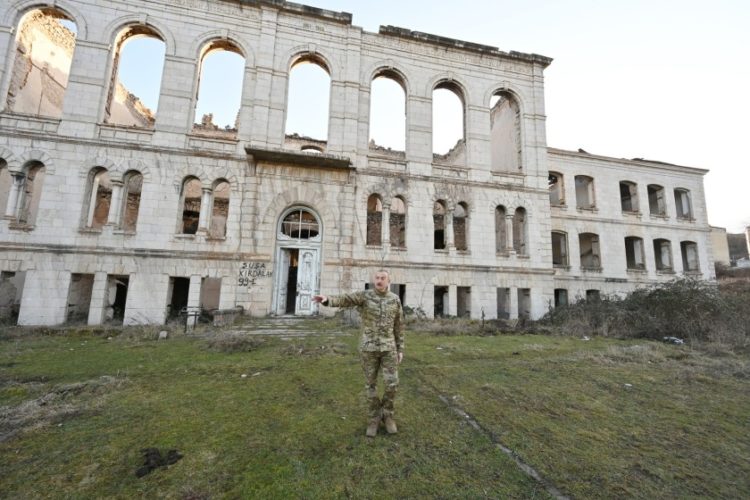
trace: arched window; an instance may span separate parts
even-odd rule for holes
[[[223,238],[226,236],[229,205],[231,186],[226,180],[222,179],[216,181],[213,188],[212,195],[213,200],[212,207],[211,217],[209,225],[209,236],[215,238]]]
[[[62,115],[63,101],[67,85],[76,42],[76,25],[60,11],[54,8],[34,9],[21,18],[16,37],[16,50],[7,100],[8,109],[15,112],[57,118]]]
[[[687,220],[693,219],[692,205],[690,197],[690,191],[683,188],[678,188],[674,190],[674,194],[677,218]]]
[[[596,206],[594,187],[594,179],[588,176],[583,175],[575,176],[576,203],[577,208],[587,210],[594,209]]]
[[[291,139],[306,138],[326,142],[328,138],[329,114],[329,106],[331,82],[330,73],[324,63],[313,56],[299,58],[292,66],[289,75],[288,93],[287,98],[285,134]],[[287,140],[287,147],[299,148],[294,140]]]
[[[664,239],[655,239],[653,242],[656,271],[672,271],[673,269],[671,245],[671,241]]]
[[[185,234],[196,234],[199,226],[201,208],[202,186],[200,180],[194,177],[187,177],[183,183],[181,197],[182,215],[180,229],[180,233]]]
[[[625,238],[626,261],[627,269],[630,270],[645,270],[645,265],[643,239],[639,237],[629,237],[631,236]]]
[[[666,216],[666,206],[664,190],[663,186],[652,184],[647,186],[649,202],[649,209],[650,215],[661,216]]]
[[[201,134],[222,137],[236,137],[244,77],[245,59],[237,46],[227,40],[213,41],[205,47],[201,54],[199,79],[193,131]]]
[[[380,196],[376,194],[369,195],[367,202],[367,206],[366,245],[382,245],[382,212],[383,208]]]
[[[445,203],[441,200],[434,202],[433,211],[434,237],[434,249],[441,250],[446,248],[445,227],[446,208]]]
[[[143,182],[143,177],[141,173],[137,171],[130,171],[125,174],[123,184],[123,204],[121,228],[126,232],[135,232],[138,218]]]
[[[7,167],[7,163],[4,159],[0,158],[0,216],[5,215],[10,191],[12,188],[12,177]]]
[[[433,141],[433,153],[436,159],[447,161],[454,163],[461,162],[465,157],[464,103],[463,94],[459,86],[455,82],[445,81],[438,84],[434,89],[432,95],[432,111],[433,121],[432,125]]]
[[[96,167],[89,174],[89,179],[87,191],[87,198],[84,227],[94,229],[100,229],[107,223],[112,199],[112,186],[109,174],[106,168]]]
[[[527,234],[527,217],[526,210],[522,207],[518,207],[515,212],[513,218],[513,248],[518,255],[528,255]]]
[[[599,236],[593,233],[581,233],[579,236],[580,264],[582,269],[597,270],[601,270],[601,258]]]
[[[519,172],[522,168],[521,128],[520,109],[514,96],[508,92],[502,91],[493,95],[490,102],[491,110],[490,114],[491,120],[491,167],[493,172]]]
[[[370,101],[370,127],[369,146],[371,150],[385,149],[401,152],[405,151],[406,117],[406,95],[405,86],[400,76],[391,71],[385,70],[377,75],[372,81]]]
[[[406,243],[405,231],[406,229],[406,204],[403,198],[398,196],[391,199],[390,214],[390,243],[393,248],[406,248]]]
[[[621,209],[623,213],[637,213],[639,210],[637,187],[636,183],[628,181],[622,181],[619,183],[621,204]]]
[[[698,252],[698,247],[696,243],[691,241],[683,241],[680,243],[683,266],[683,271],[692,273],[700,271]]]
[[[569,267],[567,233],[560,231],[552,231],[551,235],[552,243],[552,254],[553,266],[558,267]]]
[[[279,237],[303,240],[315,239],[319,239],[320,227],[318,220],[311,212],[304,208],[296,208],[289,212],[282,220]]]
[[[507,252],[506,207],[498,205],[495,210],[495,233],[496,253],[506,254]]]
[[[144,25],[135,25],[122,30],[115,40],[112,69],[112,82],[110,86],[104,118],[106,123],[127,126],[149,128],[154,125],[158,105],[166,47],[164,42],[154,30]]]
[[[455,246],[458,251],[468,251],[468,234],[469,226],[468,221],[469,213],[468,206],[462,202],[457,204],[453,212],[453,222],[454,242]]]
[[[548,185],[550,204],[552,206],[565,206],[564,180],[563,174],[556,172],[549,172],[548,177]]]
[[[17,223],[32,226],[35,224],[41,198],[42,187],[45,175],[45,167],[41,162],[33,161],[27,164],[23,170],[23,185],[21,189],[17,217]]]

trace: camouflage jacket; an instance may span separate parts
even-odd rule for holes
[[[357,307],[361,318],[362,337],[360,343],[360,351],[393,351],[402,352],[404,348],[404,337],[402,332],[403,314],[399,296],[389,291],[381,293],[371,289],[365,291],[329,297],[325,305],[332,307]]]

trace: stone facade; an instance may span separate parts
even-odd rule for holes
[[[160,323],[180,311],[242,308],[250,315],[318,313],[309,296],[319,291],[332,294],[365,288],[372,270],[387,267],[406,305],[433,314],[540,318],[551,305],[599,293],[620,293],[685,274],[713,278],[713,257],[703,189],[704,170],[642,160],[620,160],[546,147],[543,73],[551,59],[385,26],[373,34],[351,24],[351,16],[281,1],[219,0],[58,0],[41,9],[38,1],[22,0],[0,6],[0,51],[6,62],[0,68],[0,201],[5,216],[0,220],[0,312],[24,325],[53,325],[83,316],[91,324],[120,319],[126,324]],[[18,32],[39,12],[76,23],[75,42],[68,74],[55,79],[65,84],[62,108],[48,112],[52,98],[39,107],[19,102],[19,72],[31,64],[20,56]],[[243,91],[235,129],[217,131],[195,114],[200,59],[206,47],[221,43],[245,57]],[[290,69],[300,61],[313,61],[326,69],[331,79],[327,141],[284,135]],[[166,52],[158,109],[153,116],[115,79],[119,48],[127,37],[147,34],[163,40]],[[406,94],[406,147],[403,153],[376,146],[368,138],[371,80],[382,73],[398,79]],[[432,153],[432,92],[446,87],[460,95],[464,109],[464,136],[446,156]],[[368,203],[373,194],[381,200],[380,244],[368,245]],[[126,96],[130,114],[149,118],[113,121],[113,109]],[[441,228],[436,232],[436,202],[442,207]],[[550,172],[555,172],[559,182],[550,186]],[[391,241],[403,233],[406,244]]]

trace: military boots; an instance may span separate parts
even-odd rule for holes
[[[384,417],[384,421],[386,430],[389,434],[394,434],[398,432],[397,427],[395,421],[392,416],[388,415]]]
[[[376,437],[381,420],[381,418],[379,417],[370,420],[367,427],[366,432],[366,437]]]

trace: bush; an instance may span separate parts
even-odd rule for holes
[[[624,338],[645,338],[661,340],[665,337],[676,337],[692,341],[719,342],[742,348],[750,347],[750,284],[723,289],[709,282],[686,278],[647,288],[638,289],[625,297],[604,297],[600,300],[581,301],[571,305],[552,310],[539,322],[552,326],[565,335],[597,335]]]
[[[248,352],[253,351],[263,343],[261,339],[247,335],[239,334],[227,334],[221,333],[206,340],[206,346],[209,350],[227,353]]]

